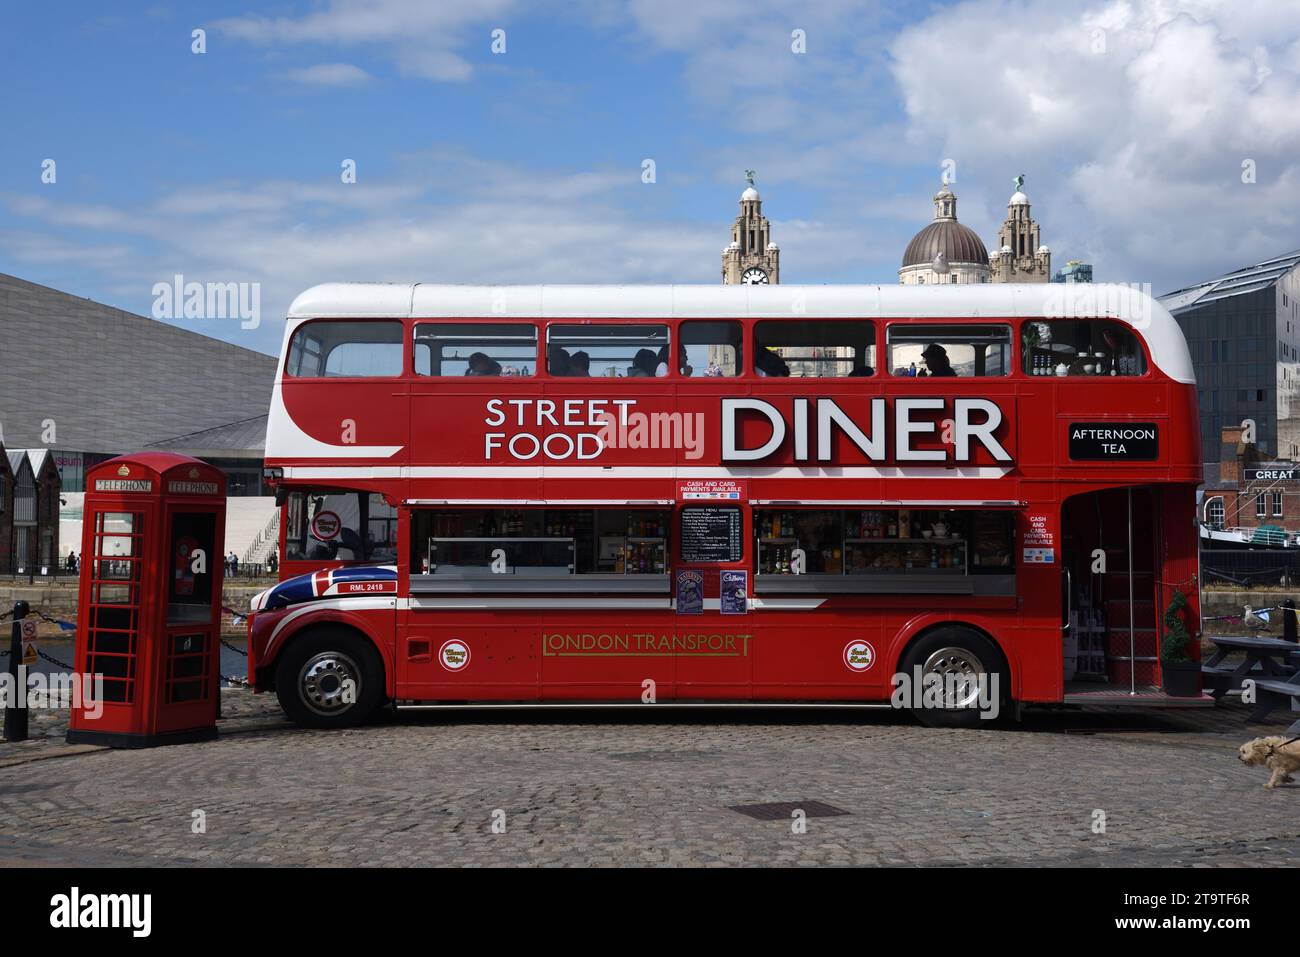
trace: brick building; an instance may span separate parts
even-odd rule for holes
[[[1267,525],[1281,527],[1292,533],[1300,530],[1300,465],[1294,462],[1275,460],[1261,454],[1258,444],[1243,441],[1242,426],[1228,426],[1221,430],[1220,457],[1218,463],[1207,463],[1201,506],[1201,520],[1212,529],[1257,528]]]

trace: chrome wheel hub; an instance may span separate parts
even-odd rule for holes
[[[301,699],[307,707],[318,714],[329,715],[340,713],[355,704],[360,693],[360,671],[355,662],[346,655],[336,652],[325,652],[316,655],[306,662],[300,674],[299,685]]]
[[[938,675],[942,692],[942,707],[946,709],[957,709],[971,707],[978,704],[981,684],[985,671],[981,661],[968,649],[957,647],[946,647],[935,651],[927,659],[923,668],[925,678],[932,674]]]

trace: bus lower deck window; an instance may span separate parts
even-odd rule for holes
[[[286,511],[285,560],[364,561],[393,561],[396,557],[396,508],[388,504],[381,495],[363,492],[322,490],[318,492],[295,491],[289,495]]]
[[[420,509],[412,512],[412,569],[429,575],[475,577],[490,575],[560,577],[575,575],[667,575],[670,550],[670,509],[666,508],[478,508]]]
[[[1014,570],[1013,519],[1011,512],[986,510],[922,509],[754,509],[756,570],[759,575],[984,574],[1008,573]]]

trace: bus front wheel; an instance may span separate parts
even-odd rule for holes
[[[944,626],[924,635],[909,648],[903,659],[901,670],[910,684],[911,695],[910,710],[924,724],[931,727],[977,727],[990,723],[999,713],[1007,697],[1008,675],[1002,655],[993,643],[972,629],[958,626]]]
[[[382,704],[384,688],[382,659],[371,643],[346,629],[319,629],[298,637],[281,653],[276,672],[276,690],[281,706],[290,719],[302,726],[324,728],[353,727],[363,722]]]

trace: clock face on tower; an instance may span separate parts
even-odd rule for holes
[[[765,271],[757,267],[752,267],[745,270],[741,277],[741,284],[768,284],[769,280]]]

